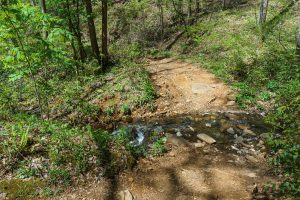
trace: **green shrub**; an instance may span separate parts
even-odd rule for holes
[[[71,176],[69,172],[65,170],[60,169],[56,168],[58,169],[51,169],[49,173],[49,182],[50,184],[59,185],[66,185],[64,186],[70,185],[71,181]]]
[[[282,88],[279,92],[280,95],[277,100],[277,106],[275,110],[267,117],[267,121],[274,126],[274,130],[279,131],[282,135],[279,137],[271,138],[268,140],[268,144],[274,153],[274,157],[272,159],[272,163],[279,168],[277,168],[279,172],[285,176],[285,180],[280,187],[283,194],[294,195],[300,195],[300,165],[299,167],[300,159],[300,118],[299,120],[300,112],[300,93],[295,89],[300,87],[300,83],[296,80],[294,83],[290,83],[288,87]]]
[[[26,149],[28,142],[30,127],[30,126],[23,122],[19,122],[15,124],[7,124],[4,128],[3,132],[0,136],[1,139],[0,144],[0,151],[7,156],[8,156],[9,162],[13,161],[15,159],[23,153]]]

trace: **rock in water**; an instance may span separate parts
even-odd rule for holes
[[[133,200],[134,198],[130,191],[129,190],[125,190],[120,192],[119,193],[119,200]]]
[[[247,135],[256,136],[256,135],[252,130],[248,129],[244,129],[243,132],[244,135]]]
[[[233,128],[231,127],[227,129],[227,132],[231,134],[235,134],[235,132]]]
[[[216,143],[216,140],[209,136],[205,134],[198,134],[197,137],[201,140],[209,144],[213,144]]]

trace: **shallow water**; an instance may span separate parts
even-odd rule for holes
[[[262,116],[258,114],[240,113],[231,113],[227,112],[225,113],[216,113],[210,114],[208,113],[200,115],[185,115],[147,120],[141,120],[129,125],[121,125],[127,127],[134,128],[136,132],[136,139],[135,143],[140,144],[147,143],[147,139],[151,133],[155,132],[164,134],[168,133],[176,135],[185,139],[191,143],[195,143],[200,142],[197,135],[201,133],[207,134],[216,140],[216,145],[230,150],[230,144],[234,144],[239,136],[242,140],[251,145],[252,142],[258,141],[260,134],[270,132],[270,127],[263,120]],[[245,133],[245,129],[250,130],[250,134]]]

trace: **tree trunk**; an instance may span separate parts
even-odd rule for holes
[[[162,0],[159,0],[158,5],[160,13],[160,20],[161,34],[161,39],[163,39],[164,33],[164,15],[163,4]]]
[[[43,13],[47,13],[46,4],[45,0],[41,0],[40,2],[42,11]],[[34,2],[34,0],[31,1]]]
[[[31,2],[32,6],[36,6],[36,4],[35,0],[31,0]]]
[[[102,49],[103,59],[102,57],[103,70],[105,70],[107,68],[109,55],[108,52],[108,4],[107,0],[102,0]]]
[[[40,4],[42,13],[45,14],[47,13],[46,5],[46,1],[44,0],[40,0]],[[45,30],[44,33],[44,38],[46,39],[48,36],[48,31]],[[34,2],[34,1],[35,0],[31,1]]]
[[[199,14],[200,12],[200,0],[196,0],[196,13]]]
[[[260,6],[259,21],[258,21],[260,26],[262,26],[266,21],[268,8],[268,4],[269,0],[261,0]]]
[[[226,0],[222,0],[222,8],[225,9],[226,9],[227,4],[226,6]]]
[[[76,17],[74,23],[73,21],[71,13],[69,0],[66,0],[66,2],[65,6],[67,10],[67,14],[69,26],[69,30],[73,33],[76,39],[78,47],[79,55],[81,61],[84,62],[84,61],[86,57],[86,52],[85,52],[81,37],[80,25],[80,21],[79,16]],[[74,58],[78,58],[75,44],[72,44],[74,54]],[[78,0],[77,0],[76,5],[76,12],[78,16],[79,14],[79,4]],[[76,20],[77,18],[77,22]]]
[[[79,0],[77,0],[76,3],[76,19],[74,28],[75,32],[74,32],[76,35],[77,41],[79,48],[80,58],[83,62],[85,60],[87,55],[82,42],[81,32],[80,25],[80,11]]]
[[[87,16],[88,21],[88,25],[90,40],[93,53],[95,58],[98,60],[99,64],[101,64],[100,58],[100,54],[99,47],[97,42],[96,31],[93,16],[92,5],[91,0],[85,0],[86,8],[86,10],[88,17]]]
[[[191,18],[192,14],[192,0],[189,0],[188,3],[188,17]],[[190,22],[190,19],[189,20]]]
[[[296,42],[296,55],[299,62],[300,62],[300,22],[298,28],[297,32],[297,36],[296,39],[297,37]]]

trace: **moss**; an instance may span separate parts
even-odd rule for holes
[[[35,199],[39,193],[39,191],[43,189],[46,185],[45,182],[42,181],[38,179],[22,180],[24,179],[14,179],[10,180],[0,181],[0,193],[6,193],[9,200],[20,199]]]

